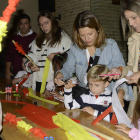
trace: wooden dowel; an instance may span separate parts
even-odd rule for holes
[[[35,67],[35,63],[28,57],[29,56],[25,54],[26,57]],[[15,45],[16,42],[13,40],[12,41]]]
[[[30,62],[35,66],[35,63],[28,57],[29,56],[25,54],[25,55]]]
[[[95,134],[96,134],[102,137],[103,138],[105,138],[107,140],[113,140],[115,139],[106,135],[96,131],[81,124],[78,124],[87,131],[92,133]]]

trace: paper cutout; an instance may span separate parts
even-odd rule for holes
[[[22,120],[17,122],[17,126],[25,129],[25,131],[29,131],[32,127],[33,128],[31,125],[27,124],[26,123],[26,122]]]
[[[6,122],[9,122],[17,125],[17,127],[21,127],[22,128],[26,130],[24,131],[28,131],[31,132],[36,136],[38,136],[42,138],[46,137],[47,135],[42,129],[38,127],[34,128],[30,125],[26,123],[26,122],[21,120],[21,118],[16,118],[16,115],[10,114],[12,113],[7,113],[5,117]]]
[[[24,50],[23,49],[22,45],[19,45],[18,42],[15,42],[14,46],[15,44],[15,49],[19,52],[17,53],[22,53],[20,54],[25,55],[26,54]]]
[[[20,110],[15,110],[15,111],[24,116],[28,119],[32,121],[42,127],[50,129],[54,128],[58,128],[58,126],[57,126],[53,123],[52,116],[57,114],[55,113],[57,112],[51,111],[43,107],[39,107],[35,105],[31,104],[28,104],[25,106]]]
[[[43,138],[47,136],[45,132],[44,131],[43,132],[41,128],[37,127],[35,128],[31,128],[29,131],[33,133],[35,136],[39,136],[39,137]]]
[[[40,92],[41,94],[44,93],[47,79],[49,71],[50,64],[50,60],[49,62],[48,58],[46,58],[45,66],[43,74],[41,87]]]
[[[69,140],[97,140],[97,139],[93,137],[85,130],[79,125],[75,122],[73,121],[69,118],[63,114],[59,113],[56,114],[58,115],[53,116],[53,120],[54,124],[55,124],[65,130],[67,131],[65,133],[68,139]]]
[[[28,104],[28,102],[24,102],[12,101],[5,100],[1,100],[1,102],[6,102],[11,103],[24,104]]]
[[[16,118],[16,115],[10,114],[12,113],[7,113],[5,117],[6,122],[9,122],[17,125],[17,121],[21,121],[21,118]]]
[[[98,122],[104,118],[106,116],[112,111],[112,106],[109,107],[101,114],[95,119],[94,120],[91,124],[95,125],[96,123],[97,125],[97,121]],[[116,115],[115,117],[115,113],[114,112],[111,120],[110,123],[114,124],[115,125],[116,125],[118,121],[117,120]]]
[[[32,88],[28,88],[29,92],[29,96],[35,98],[44,102],[49,103],[55,105],[59,105],[59,103],[51,100],[44,99],[33,94],[33,89]]]

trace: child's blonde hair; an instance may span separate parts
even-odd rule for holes
[[[108,81],[108,78],[106,78],[103,80],[103,77],[98,75],[103,74],[107,74],[109,72],[109,68],[107,66],[103,65],[96,65],[92,67],[91,67],[89,71],[88,70],[87,78],[88,82],[90,78],[91,79],[94,81],[105,81],[105,82]]]

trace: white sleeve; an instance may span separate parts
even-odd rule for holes
[[[23,71],[19,71],[14,78],[19,78],[23,76],[24,75]]]
[[[70,49],[70,47],[72,43],[71,39],[66,33],[62,33],[63,37],[62,35],[62,40],[61,41],[62,45],[61,52],[59,53],[63,53]]]
[[[64,103],[66,108],[69,109],[75,109],[80,108],[80,105],[75,101],[77,100],[73,99],[72,94],[72,89],[68,89],[64,88]]]

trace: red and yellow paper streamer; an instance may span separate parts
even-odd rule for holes
[[[10,18],[13,12],[16,11],[16,7],[18,6],[19,1],[22,1],[20,0],[9,0],[8,3],[9,3],[5,10],[3,12],[3,17],[0,17],[0,53],[2,50],[2,45],[1,47],[2,37],[5,37],[7,32],[7,24],[10,20]]]

